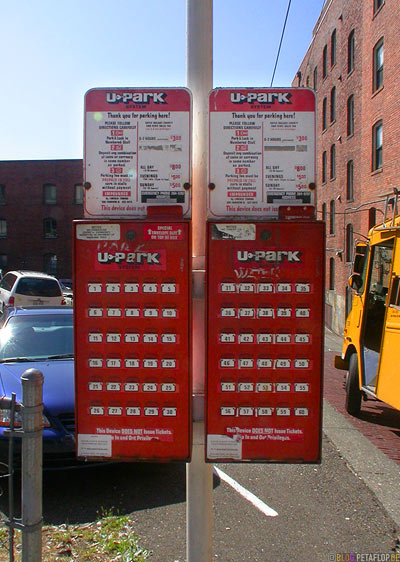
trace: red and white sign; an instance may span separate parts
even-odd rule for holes
[[[312,220],[294,221],[276,221],[247,223],[209,222],[208,227],[207,276],[207,375],[206,412],[207,460],[211,462],[259,461],[272,462],[318,462],[320,458],[322,427],[322,385],[323,347],[324,223]]]
[[[167,223],[160,221],[93,221],[74,221],[74,306],[76,418],[77,457],[92,459],[153,460],[186,460],[190,459],[191,435],[191,351],[190,318],[191,257],[190,246],[190,224],[184,220]]]
[[[191,207],[189,186],[191,182],[191,92],[184,88],[100,88],[87,91],[85,98],[85,130],[84,169],[85,181],[92,186],[85,190],[85,201],[84,210],[86,218],[115,217],[143,217],[147,215],[147,207],[153,205],[181,205],[184,218],[190,217]]]
[[[231,216],[269,218],[277,218],[279,205],[313,205],[313,193],[308,187],[315,182],[315,95],[312,90],[300,88],[265,89],[261,88],[223,88],[213,90],[209,97],[209,157],[208,182],[214,186],[208,193],[208,218],[221,218]]]

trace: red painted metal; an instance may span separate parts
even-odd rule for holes
[[[190,459],[191,442],[191,267],[190,222],[177,219],[167,220],[154,217],[150,220],[121,221],[93,220],[75,221],[74,226],[74,274],[76,382],[76,429],[79,457],[161,461]]]
[[[206,407],[207,460],[211,462],[259,461],[272,462],[319,462],[321,450],[322,418],[323,321],[324,251],[324,223],[307,219],[302,221],[278,221],[246,223],[208,222],[207,287],[207,345],[208,349]]]

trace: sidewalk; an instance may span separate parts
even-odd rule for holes
[[[335,446],[357,476],[362,479],[373,492],[396,524],[400,527],[400,413],[387,405],[377,401],[370,400],[363,402],[361,414],[356,418],[346,413],[344,406],[345,399],[344,378],[344,371],[340,371],[334,368],[333,363],[335,354],[341,352],[341,338],[326,329],[325,346],[324,389],[324,408],[323,425],[324,433]]]

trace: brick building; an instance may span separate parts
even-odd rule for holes
[[[350,273],[354,241],[367,235],[369,228],[383,218],[383,195],[399,185],[400,165],[400,121],[398,117],[400,82],[400,52],[398,48],[400,29],[400,13],[398,0],[326,0],[314,29],[312,40],[292,86],[308,86],[316,90],[317,102],[317,208],[319,218],[325,218],[327,223],[327,245],[326,322],[336,333],[342,333],[346,313],[351,305],[351,291],[346,284]]]
[[[83,217],[82,183],[83,171],[82,160],[45,160],[41,161],[0,161],[0,266],[2,270],[26,269],[51,273],[61,278],[70,278],[72,273],[71,235],[73,219]]]

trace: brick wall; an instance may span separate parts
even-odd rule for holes
[[[313,87],[313,73],[316,66],[318,74],[317,89],[317,181],[318,215],[320,218],[324,202],[328,211],[327,230],[327,285],[326,302],[332,309],[331,326],[338,334],[343,330],[348,293],[347,282],[351,267],[346,257],[347,231],[352,224],[354,240],[368,233],[370,208],[377,208],[377,221],[382,218],[383,203],[379,201],[381,194],[391,191],[393,186],[397,186],[400,169],[398,154],[400,142],[400,122],[397,116],[400,62],[400,52],[397,46],[400,29],[400,16],[397,0],[387,0],[374,15],[374,0],[327,0],[314,29],[312,41],[299,69],[301,73],[301,85]],[[372,126],[381,118],[383,122],[383,166],[379,171],[372,171]],[[382,37],[384,41],[384,62],[383,87],[373,93],[373,48]],[[347,167],[349,161],[353,161],[354,170],[353,197],[348,200],[346,191]],[[354,100],[354,134],[347,135],[347,106],[350,95]],[[354,69],[348,71],[348,54],[349,36],[354,32]],[[336,171],[334,179],[330,179],[330,150],[334,143],[336,150]],[[331,201],[335,201],[335,233],[330,235],[329,208]],[[331,123],[330,115],[332,87],[336,89],[336,119]],[[333,31],[336,30],[336,62],[331,66],[331,44]],[[326,182],[322,182],[322,154],[326,150],[328,166]],[[332,259],[335,267],[335,281],[333,290],[329,290],[329,272]],[[322,58],[325,45],[327,49],[327,76],[322,78]],[[322,111],[324,97],[327,101],[327,125],[324,131],[322,125]],[[292,85],[299,85],[298,74]]]
[[[44,271],[44,255],[49,254],[57,255],[57,277],[70,279],[72,271],[71,238],[72,220],[83,216],[82,204],[75,204],[75,184],[81,184],[83,175],[82,160],[45,160],[43,161],[0,161],[0,184],[5,188],[5,199],[0,207],[0,219],[5,219],[7,223],[7,236],[0,238],[0,254],[7,256],[7,263],[3,270],[26,269]],[[57,192],[56,205],[45,205],[43,198],[43,184],[55,184]],[[44,234],[43,220],[48,217],[56,220],[56,237],[47,239]]]

